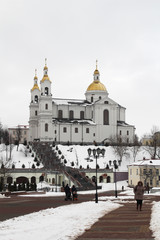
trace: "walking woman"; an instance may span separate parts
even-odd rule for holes
[[[137,211],[139,208],[140,212],[142,209],[142,205],[144,192],[144,189],[142,181],[139,181],[137,185],[135,186],[134,190],[135,198],[137,202]]]

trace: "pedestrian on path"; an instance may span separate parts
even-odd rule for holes
[[[139,208],[140,212],[142,209],[142,205],[144,192],[144,189],[142,181],[137,182],[139,183],[134,187],[135,200],[137,201],[137,211]]]

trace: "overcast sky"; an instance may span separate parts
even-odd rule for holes
[[[0,76],[1,80],[0,105],[0,121],[9,127],[21,124],[28,124],[29,116],[30,90],[33,86],[33,80],[36,68],[39,81],[42,79],[45,62],[46,57],[49,71],[49,76],[52,82],[52,89],[53,97],[85,99],[84,93],[92,80],[97,58],[101,82],[105,85],[109,93],[109,97],[117,102],[126,108],[126,122],[135,126],[139,137],[146,133],[150,132],[153,125],[160,127],[160,109],[159,105],[160,81],[160,0],[43,0],[1,0],[0,15]]]

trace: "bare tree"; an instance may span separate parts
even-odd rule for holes
[[[19,145],[22,135],[22,131],[20,125],[18,125],[16,131],[17,147],[17,151],[18,151]]]
[[[115,136],[110,138],[111,145],[114,150],[115,155],[117,155],[117,157],[118,157],[121,162],[123,158],[125,155],[126,157],[129,156],[128,147],[128,145],[126,137],[123,137],[119,135]]]
[[[131,149],[131,150],[133,154],[133,158],[135,163],[135,159],[137,155],[140,150],[141,144],[138,139],[138,137],[136,134],[134,137],[133,145]]]
[[[0,167],[1,183],[2,189],[4,189],[4,185],[5,185],[7,181],[7,177],[11,176],[10,175],[9,171],[10,173],[11,163],[9,156],[8,158],[9,145],[5,145],[4,143],[2,150],[1,148],[1,153],[2,151],[5,152],[5,155],[2,156],[0,160],[1,168]]]
[[[150,137],[150,141],[148,145],[144,147],[146,151],[150,154],[151,158],[154,159],[157,157],[160,158],[160,134],[159,127],[155,126],[153,126],[151,130]]]

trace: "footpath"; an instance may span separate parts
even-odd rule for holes
[[[123,206],[105,215],[96,222],[90,229],[86,230],[87,231],[76,239],[81,240],[98,240],[102,239],[109,240],[153,240],[154,238],[150,229],[149,230],[151,215],[152,201],[160,201],[160,197],[153,197],[148,195],[145,200],[143,204],[143,208],[142,211],[137,211],[136,208],[136,204],[132,199],[132,201],[128,199],[124,201]]]

